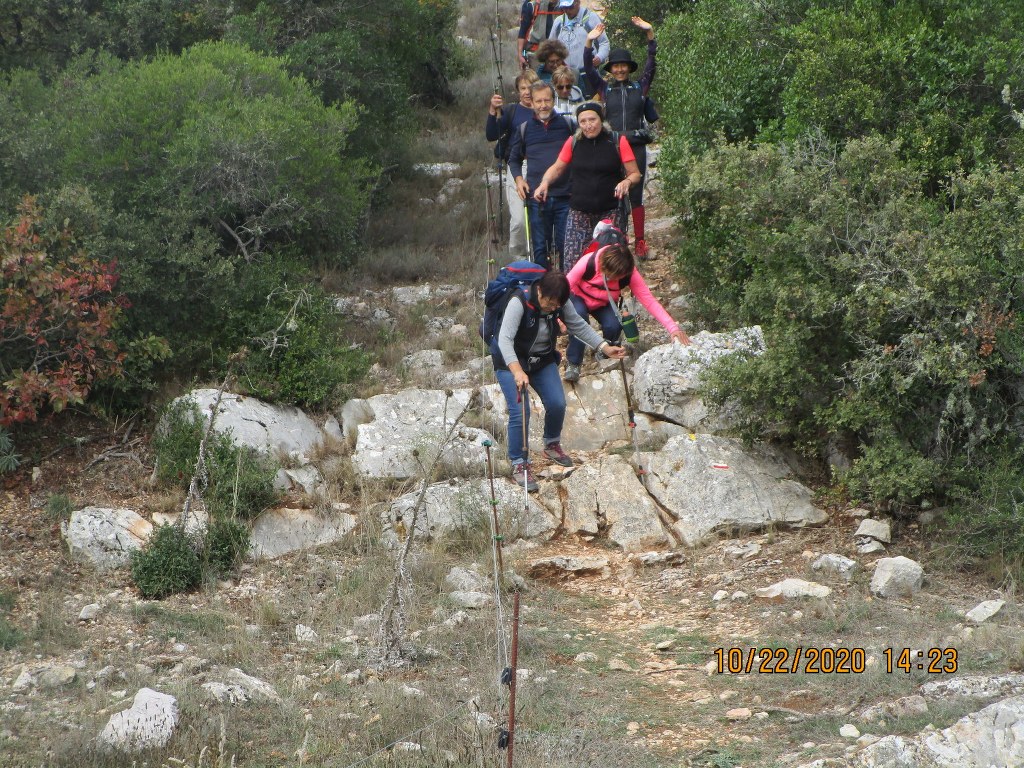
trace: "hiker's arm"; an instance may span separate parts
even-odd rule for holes
[[[520,132],[512,129],[510,150],[508,166],[508,170],[515,182],[520,198],[525,200],[525,194],[520,186],[520,182],[527,192],[529,191],[525,181],[523,179],[522,166],[524,161],[523,152],[523,145],[520,139]]]
[[[521,10],[519,30],[517,40],[517,59],[521,69],[527,68],[528,62],[524,55],[527,45],[527,38],[534,19],[533,3],[528,1],[523,3]]]
[[[638,270],[634,268],[628,285],[631,292],[637,300],[666,330],[672,339],[677,340],[684,345],[690,345],[691,341],[687,334],[679,328],[678,324],[652,293]]]
[[[598,66],[607,59],[610,47],[609,38],[603,29],[596,41],[596,48],[594,56],[594,60],[595,66]]]
[[[584,74],[591,86],[595,94],[603,95],[607,86],[606,82],[601,76],[594,63],[594,55],[593,42],[604,33],[604,24],[602,23],[595,27],[588,35],[586,40],[583,54]]]
[[[485,127],[485,135],[488,141],[496,141],[501,137],[502,133],[501,125],[502,117],[503,97],[499,94],[494,94],[491,98],[489,104],[488,115]]]
[[[629,191],[632,186],[642,182],[643,177],[634,158],[633,160],[624,161],[624,166],[627,174],[625,179],[619,182],[615,188],[615,196],[620,199],[629,194]]]
[[[632,20],[634,25],[641,29],[646,31],[648,43],[647,46],[647,56],[642,74],[638,81],[644,96],[648,95],[655,76],[656,68],[656,60],[657,46],[652,25],[645,21],[639,17],[633,17]]]
[[[513,374],[517,387],[521,387],[529,383],[529,378],[523,369],[517,357],[514,346],[514,340],[523,317],[523,303],[513,297],[507,303],[497,335],[499,353],[509,370]]]

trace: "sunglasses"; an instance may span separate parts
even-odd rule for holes
[[[572,84],[561,84],[559,85],[555,85],[554,87],[555,89],[560,91],[565,90],[571,90],[572,86]]]

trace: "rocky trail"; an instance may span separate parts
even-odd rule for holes
[[[163,601],[140,600],[124,567],[132,550],[180,509],[181,497],[151,484],[153,457],[142,430],[68,415],[38,450],[38,460],[7,482],[0,501],[0,594],[6,650],[0,664],[0,748],[6,766],[135,765],[133,752],[158,765],[306,765],[497,765],[505,756],[492,746],[503,723],[502,694],[494,694],[492,647],[502,636],[491,614],[509,595],[493,591],[484,440],[501,438],[503,403],[471,331],[480,312],[477,286],[422,284],[337,297],[339,309],[373,333],[384,327],[404,345],[371,376],[374,389],[323,419],[233,396],[223,402],[217,427],[288,460],[278,479],[283,502],[255,521],[252,557],[233,577]],[[1024,764],[1024,632],[1016,596],[962,573],[928,542],[936,515],[898,520],[816,496],[799,461],[766,446],[748,447],[728,436],[729,416],[708,412],[695,388],[701,370],[722,354],[764,349],[758,329],[696,335],[692,351],[659,343],[661,330],[640,316],[648,341],[631,368],[631,388],[639,411],[636,453],[629,436],[621,376],[588,360],[581,383],[571,389],[565,444],[581,465],[570,472],[542,464],[541,492],[526,502],[495,454],[505,559],[522,591],[520,765],[713,766],[979,766]],[[422,468],[441,453],[417,523],[405,617],[415,662],[389,674],[375,671],[374,653],[396,549],[417,508]],[[640,265],[650,284],[674,314],[686,314],[682,282],[664,255]],[[655,203],[648,231],[656,255],[668,251],[673,222]],[[207,411],[216,391],[197,390],[190,395]],[[57,495],[71,499],[70,517],[52,507]],[[422,335],[407,333],[413,316]]]

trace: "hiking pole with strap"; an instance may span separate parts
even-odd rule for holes
[[[489,440],[482,441],[486,451],[489,482],[490,484],[491,498],[490,502],[492,510],[493,520],[493,538],[496,557],[496,563],[500,576],[504,575],[502,548],[502,538],[500,531],[497,509],[498,503],[495,491],[493,467],[491,453],[492,442]]]
[[[530,223],[530,217],[529,204],[528,199],[524,201],[524,220],[529,258],[530,262],[535,262]]]
[[[495,11],[497,34],[494,27],[490,29],[490,39],[492,51],[495,79],[493,86],[495,93],[504,97],[504,88],[500,57],[500,16],[496,2]],[[495,238],[499,237],[503,226],[504,212],[504,202],[507,181],[506,176],[508,172],[504,154],[504,146],[498,158],[498,173],[500,192],[498,198],[498,210],[497,223],[495,229]],[[503,114],[503,110],[499,109],[498,114],[499,120]],[[502,140],[499,136],[499,146]]]

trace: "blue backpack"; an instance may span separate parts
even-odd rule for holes
[[[480,328],[480,335],[487,344],[491,343],[500,327],[503,315],[509,301],[518,290],[528,299],[531,286],[545,274],[546,270],[536,263],[526,260],[516,260],[502,267],[496,278],[488,283],[484,296],[485,312]]]

